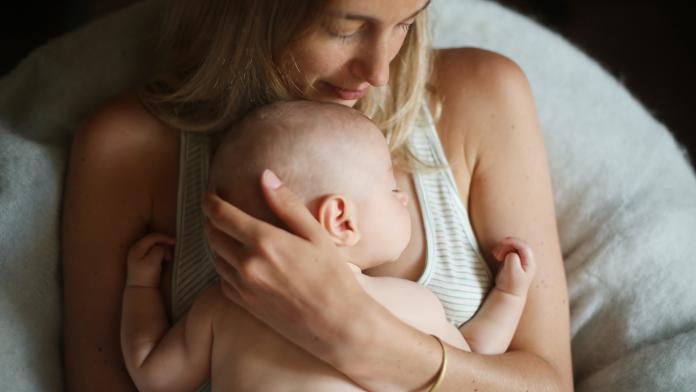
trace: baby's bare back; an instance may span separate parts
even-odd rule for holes
[[[213,346],[211,370],[212,391],[254,391],[289,392],[315,390],[326,390],[342,392],[364,391],[333,368],[290,342],[248,313],[230,301],[222,314],[216,315],[213,327]]]
[[[216,315],[213,330],[214,335],[211,373],[213,391],[218,390],[288,392],[314,390],[347,391],[364,391],[332,367],[291,343],[232,302],[220,314]],[[466,348],[466,344],[456,328],[446,321],[441,305],[429,290],[413,282],[392,278],[377,278],[359,275],[358,279],[369,294],[403,321],[426,333],[437,335],[444,341],[457,347]]]

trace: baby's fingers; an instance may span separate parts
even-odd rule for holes
[[[533,262],[534,255],[530,246],[524,241],[520,239],[512,237],[506,237],[492,249],[492,255],[499,261],[503,261],[508,253],[514,252],[518,254],[520,257],[522,265],[525,268]]]
[[[156,244],[150,248],[143,258],[139,259],[143,262],[148,262],[155,263],[159,265],[162,261],[167,259],[168,247]]]
[[[173,245],[177,242],[175,238],[163,234],[155,233],[150,233],[135,243],[130,249],[128,253],[128,260],[139,260],[145,258],[153,247],[158,244],[169,245]],[[163,252],[162,257],[165,256]]]
[[[524,272],[522,265],[521,259],[517,253],[512,252],[507,254],[505,258],[503,268],[512,272]]]

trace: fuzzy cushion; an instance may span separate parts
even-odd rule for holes
[[[687,390],[696,383],[696,330],[696,293],[688,277],[696,276],[696,266],[688,248],[696,232],[696,178],[684,152],[669,133],[619,83],[593,61],[556,34],[492,2],[477,0],[438,0],[433,3],[436,47],[477,46],[500,52],[516,61],[525,71],[534,92],[550,164],[560,236],[570,291],[574,371],[578,391],[624,391]],[[0,80],[0,272],[0,381],[14,391],[56,390],[61,383],[59,241],[59,207],[70,136],[79,118],[105,100],[147,76],[153,31],[163,0],[149,0],[95,22],[78,31],[59,38],[34,51],[16,69]]]

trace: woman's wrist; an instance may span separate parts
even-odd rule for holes
[[[330,340],[327,345],[328,351],[323,358],[336,369],[343,373],[354,371],[362,361],[364,354],[365,344],[369,344],[370,339],[369,335],[382,324],[379,306],[370,296],[363,299],[365,300],[351,301],[352,305],[347,313],[343,314],[340,319],[335,320],[335,326],[334,330],[330,335]]]

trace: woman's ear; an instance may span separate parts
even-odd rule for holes
[[[330,195],[323,198],[319,205],[318,214],[318,218],[320,223],[328,233],[338,247],[348,247],[356,245],[360,239],[360,233],[358,227],[356,206],[350,200],[340,195]]]

